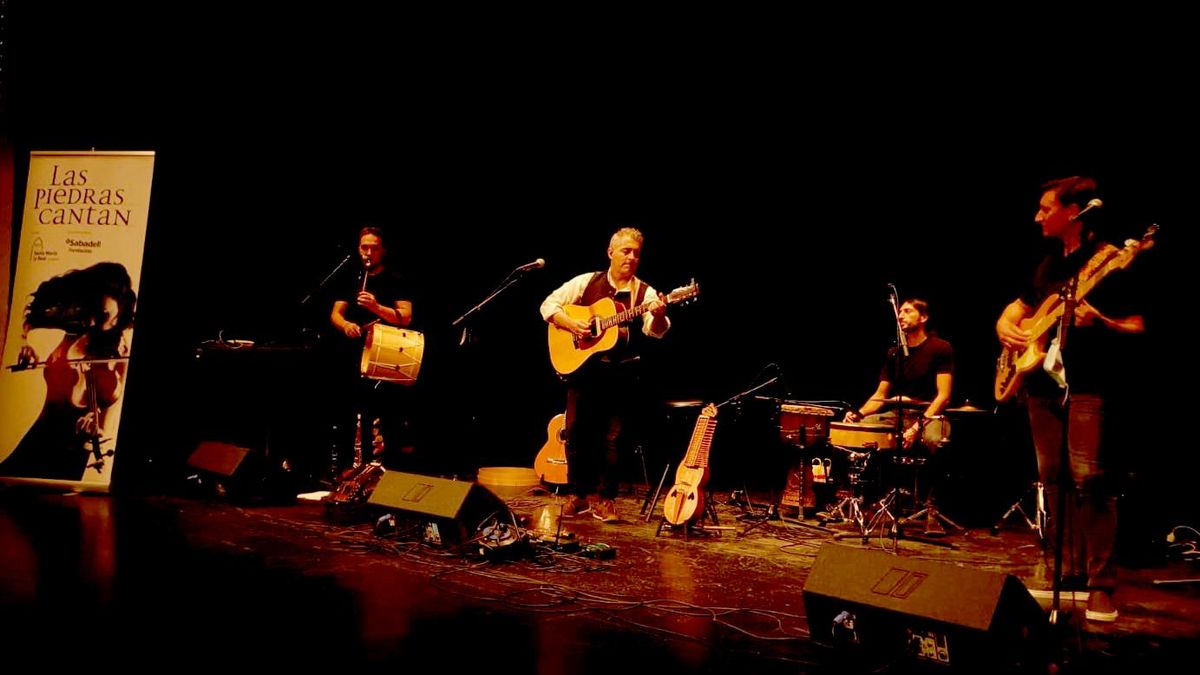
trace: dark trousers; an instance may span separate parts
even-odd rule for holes
[[[621,451],[631,430],[640,402],[639,379],[632,364],[615,364],[597,361],[575,375],[569,383],[565,424],[567,428],[566,453],[574,494],[583,498],[594,493],[609,500],[616,497],[619,483]]]
[[[414,423],[415,395],[411,388],[397,383],[362,377],[358,371],[357,352],[343,356],[338,363],[339,369],[333,376],[333,391],[345,393],[333,399],[334,423],[338,428],[334,441],[338,449],[337,465],[340,470],[349,467],[354,459],[352,446],[357,418],[361,414],[361,451],[365,463],[377,458],[389,469],[416,471],[413,448],[415,442]],[[383,440],[383,455],[374,455],[374,432],[377,427]]]
[[[1116,585],[1113,558],[1117,520],[1116,497],[1106,476],[1102,454],[1104,415],[1104,398],[1093,394],[1076,394],[1071,396],[1069,408],[1068,441],[1069,474],[1071,491],[1067,496],[1067,514],[1057,514],[1061,462],[1064,409],[1061,396],[1029,395],[1027,405],[1038,462],[1040,480],[1045,484],[1049,523],[1048,542],[1057,542],[1056,526],[1067,527],[1063,554],[1064,574],[1086,572],[1089,588],[1111,589]]]

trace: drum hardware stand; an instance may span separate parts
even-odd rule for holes
[[[881,539],[886,535],[890,535],[893,541],[893,548],[895,548],[899,533],[898,521],[890,510],[891,505],[895,503],[900,492],[899,488],[894,488],[876,503],[874,513],[867,520],[859,507],[862,497],[856,497],[852,499],[852,512],[856,513],[855,523],[859,526],[859,532],[846,532],[834,534],[834,539],[839,540],[851,538],[861,538],[861,542],[865,545],[869,542],[871,531],[879,527]]]
[[[748,490],[744,483],[742,492],[745,498],[748,511],[738,518],[751,522],[738,534],[739,539],[754,529],[773,519],[779,519],[779,515],[777,511],[776,502],[773,494],[768,503],[763,505],[764,509],[762,513],[754,513],[755,505],[749,494]]]
[[[998,520],[992,525],[991,532],[994,536],[999,533],[1000,529],[1014,513],[1019,514],[1029,529],[1035,532],[1040,542],[1045,543],[1047,518],[1045,499],[1045,485],[1040,481],[1034,481],[1023,496],[1018,498]],[[1021,504],[1031,492],[1034,497],[1034,507],[1032,520]]]
[[[830,522],[853,522],[859,526],[860,531],[864,528],[865,518],[861,507],[863,500],[861,482],[861,476],[866,470],[866,465],[870,458],[870,453],[860,453],[847,450],[849,454],[850,466],[847,473],[852,489],[851,494],[842,497],[828,514],[828,518],[821,518],[822,524]]]
[[[943,536],[947,532],[940,526],[944,524],[960,532],[966,529],[939,511],[931,494],[927,498],[922,509],[914,514],[900,519],[897,523],[901,526],[924,517],[926,521],[924,533],[925,536]]]
[[[902,527],[921,518],[925,518],[925,528],[923,534],[931,537],[944,536],[946,532],[942,525],[946,525],[960,532],[966,529],[939,511],[933,496],[934,491],[931,484],[922,508],[914,513],[899,520],[898,525]],[[911,460],[914,472],[913,485],[913,500],[919,499],[919,473],[921,468],[930,463],[924,458],[918,457]]]

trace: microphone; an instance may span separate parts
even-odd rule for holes
[[[545,265],[545,260],[539,257],[537,260],[517,267],[515,271],[520,272],[543,268]]]
[[[1077,220],[1090,211],[1094,209],[1102,208],[1103,204],[1102,200],[1098,198],[1092,198],[1082,210],[1070,218],[1072,222]]]

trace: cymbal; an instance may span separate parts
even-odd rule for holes
[[[987,411],[969,404],[967,404],[957,408],[948,408],[944,410],[944,412],[951,413],[972,413],[987,412]]]
[[[886,404],[891,404],[896,405],[917,407],[922,406],[928,406],[931,402],[902,395],[883,398],[872,398],[868,400]]]

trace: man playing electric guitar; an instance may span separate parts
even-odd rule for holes
[[[1073,314],[1061,313],[1069,320],[1065,348],[1060,352],[1052,342],[1040,368],[1035,368],[1025,381],[1026,399],[1041,480],[1047,488],[1046,504],[1056,510],[1060,471],[1069,471],[1073,493],[1067,503],[1074,511],[1073,528],[1078,530],[1063,555],[1065,577],[1072,562],[1083,565],[1090,594],[1086,614],[1087,620],[1114,621],[1118,615],[1112,596],[1116,581],[1113,559],[1116,524],[1116,496],[1105,477],[1105,456],[1111,456],[1113,448],[1102,448],[1102,433],[1106,401],[1112,398],[1113,373],[1133,353],[1124,337],[1145,331],[1143,316],[1134,311],[1135,296],[1106,280],[1077,305]],[[1033,317],[1048,300],[1071,289],[1086,290],[1098,264],[1116,248],[1100,241],[1080,216],[1100,206],[1094,178],[1070,177],[1045,183],[1035,219],[1045,238],[1054,242],[1024,293],[1005,308],[995,327],[1000,341],[1007,350],[1024,350],[1036,337],[1023,322]],[[1059,467],[1064,427],[1068,436],[1069,466]],[[1065,519],[1052,512],[1049,521],[1052,528]]]
[[[574,496],[566,511],[577,513],[591,511],[593,516],[605,522],[619,521],[614,502],[618,485],[618,448],[637,405],[636,400],[641,390],[638,383],[639,344],[644,337],[661,338],[670,327],[665,304],[654,289],[636,276],[642,252],[643,234],[634,228],[621,228],[611,238],[607,251],[609,262],[608,270],[578,275],[549,294],[540,307],[541,315],[549,324],[582,338],[592,335],[592,322],[571,316],[566,309],[570,305],[591,305],[607,298],[627,309],[644,307],[638,332],[622,324],[615,345],[591,358],[568,378],[566,423],[567,433],[566,449]]]

